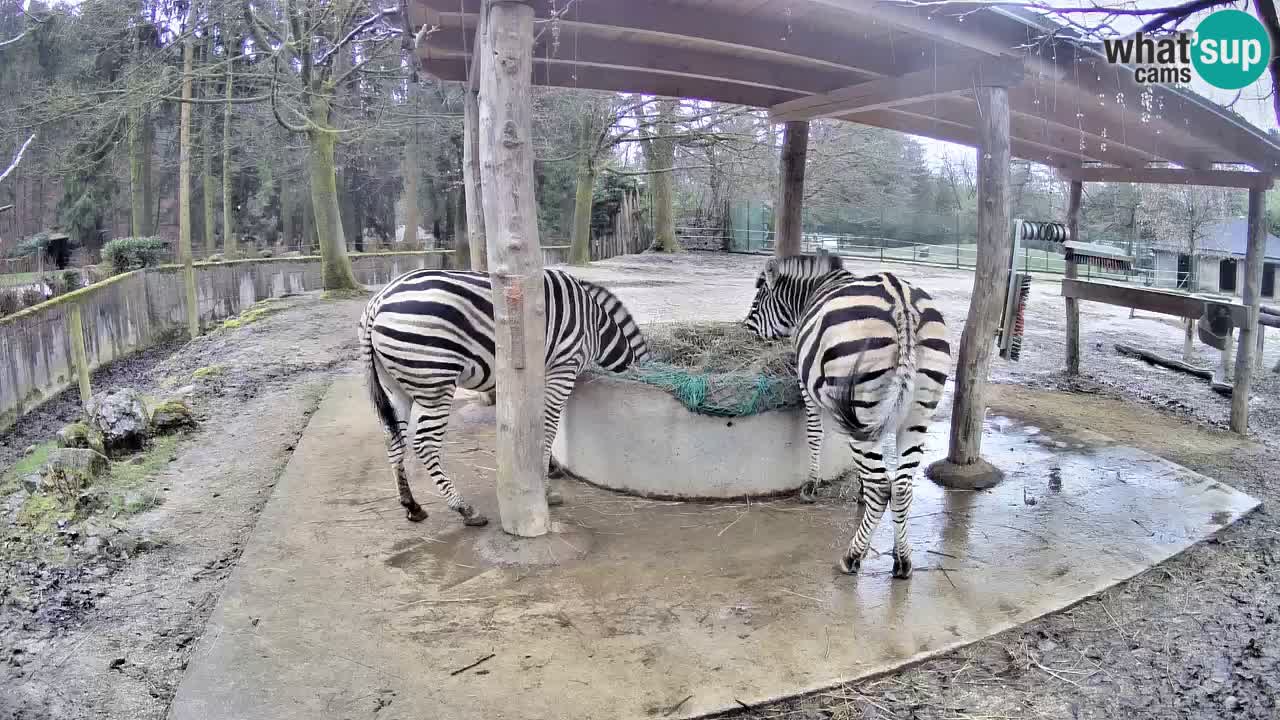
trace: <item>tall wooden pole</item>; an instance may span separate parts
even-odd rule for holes
[[[977,151],[978,200],[977,253],[973,294],[958,352],[949,452],[947,458],[930,466],[927,472],[938,483],[948,487],[974,489],[988,487],[999,482],[1003,473],[980,457],[987,384],[994,337],[1005,297],[1011,251],[1008,204],[1009,192],[1010,137],[1008,90],[1003,87],[978,87],[976,93],[978,104],[978,136],[980,144]]]
[[[481,272],[488,270],[488,260],[486,246],[485,217],[482,198],[480,156],[477,146],[479,140],[478,93],[477,76],[479,72],[481,53],[478,47],[474,54],[470,71],[471,77],[464,94],[463,174],[468,237],[470,250],[471,270]],[[476,34],[478,45],[481,37],[483,24]]]
[[[1252,188],[1249,192],[1248,223],[1248,244],[1244,277],[1242,302],[1246,305],[1246,321],[1241,328],[1237,351],[1230,423],[1232,431],[1242,434],[1248,434],[1248,405],[1257,348],[1264,253],[1267,235],[1265,217],[1265,191]]]
[[[1080,317],[1078,301],[1074,298],[1066,298],[1066,371],[1068,375],[1078,375],[1080,371]],[[1067,227],[1069,240],[1078,241],[1079,217],[1081,208],[1083,182],[1071,180],[1069,188],[1069,199],[1067,213]],[[1065,278],[1076,279],[1078,275],[1078,266],[1069,259],[1065,266]]]
[[[485,225],[492,237],[487,249],[495,315],[497,395],[497,492],[503,529],[514,536],[535,537],[548,533],[549,515],[545,495],[543,451],[545,313],[542,268],[534,192],[531,91],[533,27],[534,9],[522,0],[494,0],[488,4],[488,15],[478,55],[482,55],[478,104],[479,151]]]
[[[775,214],[775,252],[779,257],[801,254],[802,214],[805,169],[809,132],[809,121],[789,121],[784,124],[783,143],[780,163],[778,205]]]

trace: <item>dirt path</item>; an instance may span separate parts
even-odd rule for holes
[[[363,301],[328,302],[309,296],[281,302],[281,311],[238,329],[222,330],[189,345],[164,348],[111,368],[95,384],[126,383],[158,396],[190,384],[202,427],[181,443],[150,486],[165,501],[149,512],[117,519],[126,536],[142,541],[141,552],[80,562],[71,538],[72,570],[32,562],[5,568],[0,587],[0,718],[162,718],[193,646],[259,511],[325,387],[357,357],[353,328]],[[1077,607],[886,678],[736,714],[741,718],[1049,718],[1280,717],[1280,592],[1280,525],[1265,508],[1209,543]],[[1094,429],[1222,480],[1271,504],[1280,498],[1280,375],[1264,372],[1255,385],[1251,442],[1222,433],[1230,407],[1205,384],[1116,355],[1112,346],[1119,340],[1175,356],[1181,349],[1182,329],[1150,315],[1129,320],[1127,310],[1085,303],[1083,313],[1084,376],[1070,381],[1061,375],[1063,315],[1056,282],[1036,281],[1029,305],[1022,362],[995,362],[992,408],[1049,427]],[[630,256],[596,264],[580,273],[613,287],[641,321],[738,320],[744,315],[763,257],[691,255],[682,257]],[[970,273],[900,264],[892,269],[933,293],[958,341],[973,281]],[[48,405],[0,439],[0,467],[14,461],[28,443],[46,438],[77,411],[74,397]],[[1268,368],[1280,358],[1280,342],[1272,337],[1267,354]],[[1201,349],[1201,364],[1213,365],[1216,354]],[[13,513],[12,499],[0,498],[0,512]]]
[[[155,510],[114,519],[128,557],[109,552],[86,557],[82,538],[66,540],[72,559],[65,567],[32,561],[18,563],[7,572],[8,592],[0,593],[0,718],[75,718],[163,719],[191,651],[252,528],[307,421],[337,371],[357,356],[354,329],[363,301],[330,302],[306,295],[276,303],[279,312],[237,329],[218,330],[164,358],[157,351],[111,373],[147,394],[162,395],[190,382],[200,428],[177,444],[165,469],[149,478],[145,489],[163,500]],[[18,429],[24,438],[56,428],[74,402],[55,403]]]

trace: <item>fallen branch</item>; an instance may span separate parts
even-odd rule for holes
[[[686,703],[694,696],[691,694],[681,700],[670,708],[664,713],[664,717],[673,715]]]
[[[1232,390],[1232,385],[1215,381],[1214,372],[1208,369],[1192,365],[1179,360],[1164,357],[1152,352],[1118,343],[1114,346],[1120,354],[1139,358],[1151,364],[1187,374],[1209,381],[1213,390],[1219,394],[1229,397]]]
[[[455,676],[474,668],[495,657],[496,653],[491,653],[466,666],[453,671],[449,675]]]
[[[0,173],[0,183],[19,165],[25,152],[30,144],[35,139],[36,134],[32,133],[19,149],[13,161],[3,173]]]

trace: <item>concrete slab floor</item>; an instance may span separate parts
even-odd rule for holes
[[[1056,438],[1004,417],[990,421],[984,453],[1010,474],[1004,484],[984,493],[947,493],[920,479],[909,529],[917,570],[911,581],[891,580],[889,554],[868,559],[858,579],[838,574],[834,562],[849,536],[853,507],[836,497],[809,507],[788,499],[759,503],[667,503],[628,497],[574,483],[564,485],[565,505],[552,511],[561,532],[531,544],[509,540],[496,525],[468,529],[437,500],[424,524],[405,522],[384,457],[381,434],[358,376],[336,382],[305,433],[200,643],[171,710],[177,720],[358,718],[521,719],[538,720],[688,717],[792,695],[890,669],[973,641],[1070,605],[1177,553],[1253,509],[1257,501],[1209,478],[1087,432]],[[446,466],[467,497],[495,520],[492,408],[458,403],[447,440]],[[946,422],[938,422],[930,461],[944,453]],[[430,485],[416,467],[413,474],[420,501],[432,497]],[[887,521],[873,542],[884,553],[892,543]]]

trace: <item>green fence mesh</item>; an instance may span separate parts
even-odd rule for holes
[[[747,416],[775,409],[802,406],[802,401],[795,371],[795,356],[790,340],[774,343],[762,341],[739,323],[674,323],[646,326],[643,331],[654,357],[650,362],[634,366],[617,377],[658,387],[671,394],[687,408],[696,413],[725,417]]]

